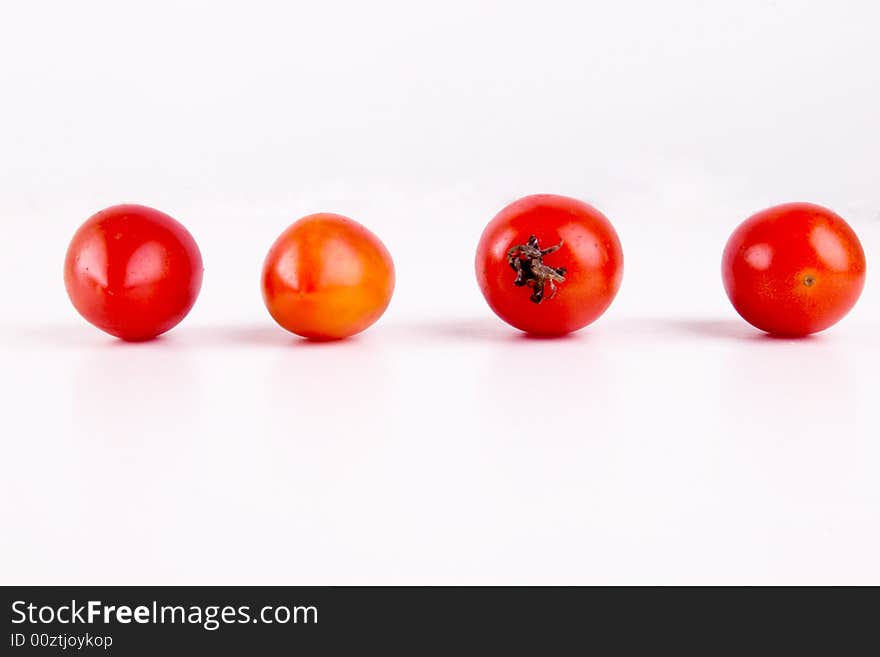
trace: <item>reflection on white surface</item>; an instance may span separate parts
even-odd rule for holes
[[[7,411],[2,494],[18,503],[3,506],[2,522],[29,530],[2,537],[7,581],[272,582],[547,582],[863,580],[877,578],[878,451],[872,374],[879,354],[866,348],[872,332],[858,326],[800,341],[770,339],[739,320],[609,318],[565,340],[531,339],[489,318],[390,323],[347,342],[315,344],[290,336],[272,326],[190,326],[153,343],[126,345],[79,325],[20,332],[3,384],[16,401]],[[52,546],[61,541],[68,547],[60,557]]]

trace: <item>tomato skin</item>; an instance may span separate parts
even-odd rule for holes
[[[478,284],[491,309],[504,321],[525,332],[538,335],[563,335],[582,328],[596,320],[610,306],[621,284],[623,272],[623,254],[619,239],[609,220],[595,208],[579,200],[559,195],[539,194],[521,198],[502,209],[485,228],[478,245],[475,262]],[[554,268],[565,268],[564,281],[558,284],[555,295],[546,289],[542,300],[536,304],[530,297],[530,288],[514,286],[517,275],[507,258],[510,248],[527,243],[533,235],[543,250],[561,243],[560,248],[544,257],[544,264]]]
[[[160,211],[141,205],[125,204],[107,208],[90,217],[76,232],[68,248],[65,261],[64,278],[68,295],[77,311],[88,321],[105,332],[127,341],[140,341],[152,339],[176,326],[191,311],[200,290],[203,274],[202,258],[196,242],[183,225]]]
[[[725,289],[735,309],[750,324],[768,333],[786,336],[803,336],[827,329],[847,314],[859,298],[864,285],[866,268],[864,251],[858,238],[846,221],[829,209],[809,203],[788,203],[763,210],[746,219],[729,238],[722,257],[722,276]]]
[[[315,340],[330,340],[346,338],[364,330],[377,321],[389,305],[395,285],[395,270],[391,256],[380,239],[363,226],[347,217],[330,213],[318,213],[300,219],[285,230],[271,247],[264,264],[262,278],[263,297],[268,310],[277,323],[290,332]]]

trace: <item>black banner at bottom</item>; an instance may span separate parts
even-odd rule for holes
[[[827,654],[875,654],[879,643],[880,590],[873,588],[707,588],[451,587],[4,587],[2,591],[6,631],[1,654],[175,655],[180,654],[242,655],[251,654],[418,654],[441,652],[453,654],[653,654],[660,650],[688,651],[707,655],[734,650],[743,654],[790,653],[804,647]]]

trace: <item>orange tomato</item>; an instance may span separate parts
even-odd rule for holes
[[[271,247],[263,266],[262,287],[265,304],[273,318],[284,328],[303,337],[319,340],[341,339],[363,331],[379,319],[389,304],[395,284],[395,270],[390,254],[381,241],[371,232],[353,220],[337,214],[320,213],[304,217],[287,228]]]

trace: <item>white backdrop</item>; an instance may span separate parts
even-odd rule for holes
[[[0,10],[0,219],[2,223],[0,583],[880,583],[880,414],[875,373],[880,365],[880,288],[873,282],[880,253],[880,8],[874,2],[543,2],[6,2]],[[491,315],[473,280],[473,253],[483,225],[508,201],[538,191],[583,197],[608,214],[620,233],[626,261],[622,292],[603,319],[566,340],[526,339]],[[829,205],[852,223],[867,252],[869,279],[860,304],[839,326],[810,340],[766,339],[740,320],[725,298],[719,275],[721,248],[735,225],[754,210],[793,199]],[[64,250],[76,227],[97,209],[120,202],[144,202],[179,218],[199,241],[207,269],[201,297],[187,321],[154,344],[124,345],[85,325],[68,302],[61,277]],[[258,275],[265,252],[280,231],[298,217],[321,209],[347,214],[376,231],[395,256],[399,285],[386,317],[357,339],[323,346],[297,340],[276,327],[261,304]],[[537,398],[521,395],[525,375],[545,382]]]

